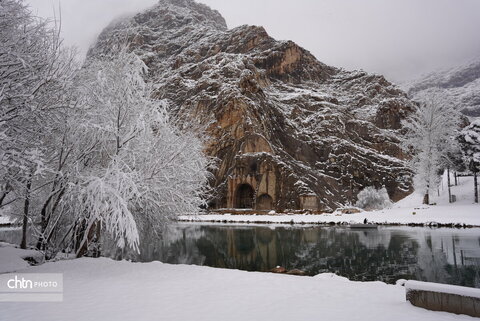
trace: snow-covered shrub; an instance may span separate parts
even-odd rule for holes
[[[358,193],[357,198],[356,206],[365,210],[377,210],[382,209],[390,205],[391,205],[391,201],[389,197],[388,193],[385,187],[380,188],[382,189],[377,189],[372,186],[368,186]]]

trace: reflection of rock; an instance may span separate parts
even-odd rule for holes
[[[310,227],[305,228],[283,227],[267,227],[211,226],[183,224],[172,226],[165,232],[163,240],[142,232],[141,255],[123,252],[117,259],[128,258],[138,261],[160,260],[167,263],[194,264],[254,271],[270,271],[273,267],[280,266],[274,270],[284,274],[303,275],[294,268],[312,275],[324,272],[333,272],[353,280],[371,281],[376,280],[393,283],[398,279],[416,279],[433,282],[448,283],[480,287],[480,229],[444,229],[392,227],[375,230],[353,230],[345,228]],[[108,253],[108,241],[103,254],[115,257],[115,253]],[[115,248],[114,241],[110,240],[110,248]]]
[[[309,228],[311,229],[304,229],[302,234],[303,240],[304,242],[309,243],[314,243],[318,242],[318,241],[320,234],[317,229],[313,228]]]
[[[267,229],[258,229],[256,232],[256,236],[258,241],[264,244],[268,244],[271,243],[275,235],[275,230]]]
[[[250,229],[241,229],[234,232],[235,252],[236,252],[241,255],[247,255],[251,253],[255,250],[255,244],[254,231]],[[230,230],[229,233],[231,232]]]
[[[267,228],[241,228],[239,229],[230,229],[226,232],[228,252],[227,253],[228,257],[234,262],[236,268],[255,268],[263,271],[267,271],[273,266],[278,264],[277,248],[278,242],[275,231]]]

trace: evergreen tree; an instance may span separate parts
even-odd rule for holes
[[[465,162],[470,171],[472,171],[474,175],[474,201],[478,204],[478,186],[477,177],[480,170],[480,120],[476,120],[468,126],[463,129],[459,136],[459,141],[461,145],[464,156]]]

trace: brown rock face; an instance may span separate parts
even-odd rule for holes
[[[212,208],[254,208],[260,210],[298,210],[327,211],[354,201],[359,190],[367,186],[386,187],[392,200],[398,200],[411,193],[411,178],[399,145],[401,121],[414,107],[404,93],[380,76],[358,71],[350,72],[325,65],[304,49],[290,41],[277,41],[271,38],[262,27],[244,26],[228,30],[222,17],[215,11],[189,0],[161,0],[159,4],[147,11],[111,25],[100,36],[96,46],[90,50],[89,56],[98,55],[111,50],[112,46],[128,32],[129,45],[150,67],[149,81],[156,85],[155,97],[169,101],[171,112],[184,121],[208,125],[207,132],[211,139],[205,146],[206,153],[219,159],[212,184],[216,192],[210,203]]]

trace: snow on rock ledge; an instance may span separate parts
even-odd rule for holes
[[[418,281],[410,280],[405,283],[405,287],[407,291],[424,291],[441,293],[452,294],[461,296],[477,298],[480,299],[480,289],[467,287],[444,284]]]
[[[428,310],[449,312],[451,313],[468,315],[474,317],[480,317],[480,289],[449,285],[416,281],[408,281],[405,283],[406,293],[406,298],[412,305],[423,308]]]

